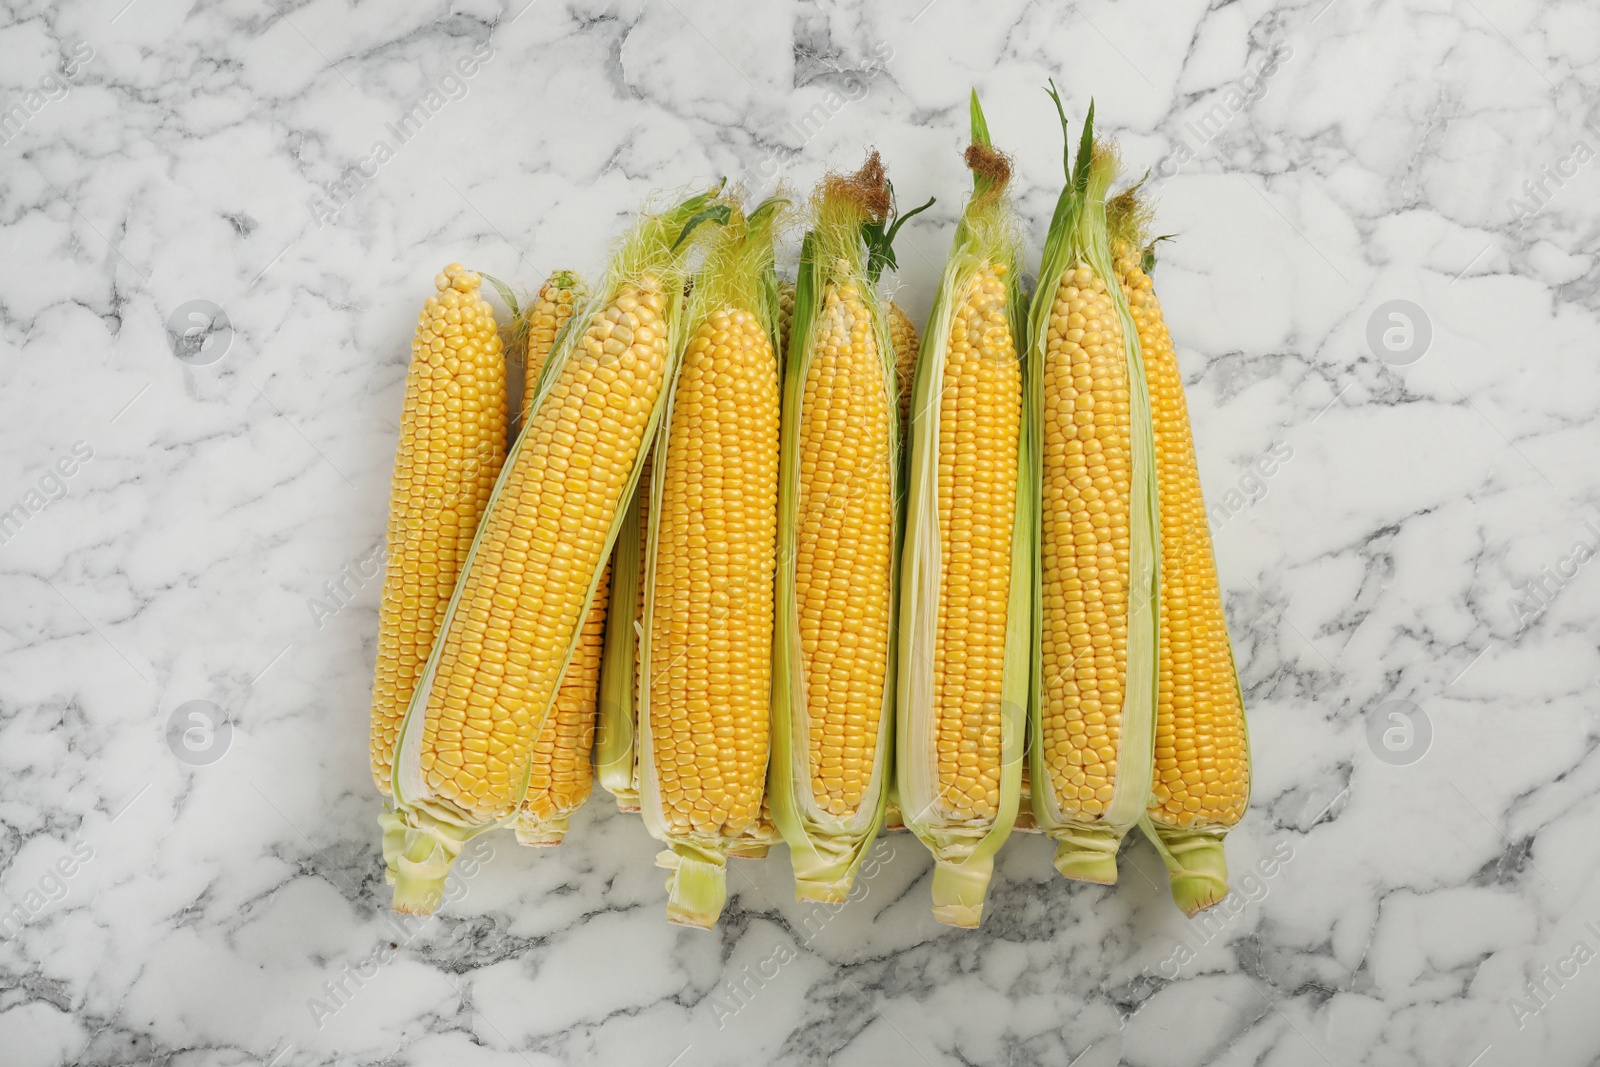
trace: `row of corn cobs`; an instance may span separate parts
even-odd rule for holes
[[[910,320],[876,292],[901,222],[876,153],[856,175],[827,177],[810,200],[796,283],[778,281],[773,242],[791,210],[777,198],[746,212],[719,188],[635,221],[592,294],[570,272],[554,275],[515,321],[507,347],[526,353],[520,430],[507,449],[506,371],[501,336],[476,274],[447,267],[417,324],[395,469],[372,720],[372,772],[391,805],[380,819],[396,910],[431,913],[454,857],[477,832],[510,824],[525,845],[556,845],[595,777],[663,843],[670,920],[709,928],[724,907],[727,858],[764,855],[780,834],[788,846],[800,899],[843,901],[872,840],[885,826],[909,828],[934,853],[933,913],[949,925],[977,926],[997,850],[1014,827],[1050,835],[1062,875],[1111,884],[1121,839],[1137,823],[1161,851],[1177,903],[1190,915],[1227,893],[1222,839],[1247,806],[1250,772],[1243,708],[1225,625],[1178,367],[1149,275],[1153,254],[1138,186],[1110,198],[1116,153],[1092,137],[1092,106],[1053,218],[1031,302],[1021,290],[1020,227],[1008,194],[1009,161],[993,147],[975,94],[967,162],[974,178],[920,348]]]

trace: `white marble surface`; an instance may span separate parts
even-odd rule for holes
[[[1586,559],[1600,529],[1600,294],[1592,277],[1600,146],[1600,13],[1588,2],[1189,2],[778,4],[722,15],[703,0],[377,2],[23,0],[0,13],[0,101],[13,116],[0,149],[0,507],[24,507],[0,548],[0,890],[0,1063],[40,1064],[1039,1064],[1567,1066],[1600,1058],[1600,753],[1600,583]],[[1237,910],[1199,926],[1174,911],[1149,847],[1131,845],[1116,889],[1067,885],[1038,837],[1007,844],[980,933],[941,929],[928,914],[929,860],[911,837],[885,838],[863,901],[814,918],[791,901],[784,854],[738,868],[723,926],[711,936],[666,925],[654,842],[597,796],[560,851],[531,853],[496,834],[442,916],[411,930],[389,925],[365,746],[378,585],[360,577],[381,538],[409,331],[435,270],[454,259],[528,286],[558,265],[594,272],[624,215],[651,193],[723,172],[808,184],[876,143],[907,202],[941,198],[903,237],[903,300],[923,315],[959,201],[967,87],[979,86],[997,143],[1015,153],[1034,259],[1060,177],[1050,75],[1079,117],[1091,98],[1135,171],[1158,165],[1161,231],[1178,233],[1156,274],[1186,373],[1255,745],[1255,806],[1228,843],[1240,885]],[[222,358],[198,367],[173,357],[165,322],[187,300],[215,301],[233,324]],[[1413,301],[1432,330],[1421,360],[1395,366],[1368,348],[1368,319],[1388,300]],[[175,757],[167,722],[196,699],[226,712],[206,766]],[[1393,755],[1368,730],[1386,701],[1408,701],[1431,725]],[[433,90],[440,106],[404,144],[387,127]],[[341,205],[327,190],[347,168],[366,166]],[[350,594],[313,611],[333,580]],[[477,48],[472,76],[448,77]]]

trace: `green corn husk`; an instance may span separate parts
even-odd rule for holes
[[[1074,163],[1069,138],[1063,153],[1068,182],[1060,195],[1047,239],[1031,310],[1032,346],[1028,401],[1039,433],[1030,458],[1035,483],[1043,487],[1044,379],[1051,311],[1063,276],[1083,263],[1104,279],[1122,324],[1130,404],[1130,548],[1126,673],[1113,797],[1101,815],[1083,820],[1064,815],[1045,760],[1042,716],[1045,682],[1041,641],[1033,642],[1035,686],[1030,701],[1030,773],[1034,818],[1040,829],[1058,843],[1054,864],[1065,877],[1105,884],[1116,882],[1116,854],[1124,835],[1143,817],[1153,771],[1159,625],[1159,515],[1150,402],[1135,325],[1115,278],[1106,221],[1106,193],[1117,172],[1115,155],[1093,141],[1091,105]],[[1043,628],[1043,564],[1035,597]],[[1067,120],[1053,85],[1050,90],[1065,132]],[[1042,516],[1036,508],[1035,517],[1042,552]]]
[[[802,245],[789,343],[785,361],[779,496],[779,530],[774,671],[772,758],[769,766],[768,791],[773,819],[789,847],[798,900],[843,901],[883,820],[891,748],[895,643],[891,625],[887,642],[883,694],[870,778],[855,811],[840,816],[825,811],[815,798],[809,761],[809,712],[796,585],[798,543],[801,415],[806,379],[815,354],[817,322],[831,287],[854,286],[870,318],[881,367],[890,449],[881,459],[893,499],[899,494],[898,412],[893,354],[884,313],[868,273],[868,227],[882,223],[887,211],[887,189],[875,151],[854,178],[825,180],[815,203],[813,224]],[[890,543],[889,620],[895,619],[893,549],[899,537],[897,528]]]
[[[971,100],[973,190],[947,258],[919,357],[914,390],[906,533],[902,560],[901,641],[897,727],[896,786],[904,822],[934,854],[933,911],[938,921],[965,928],[979,925],[995,854],[1012,830],[1019,798],[1033,627],[1033,494],[1027,460],[1032,431],[1026,405],[1019,393],[1015,511],[1011,534],[1011,565],[999,714],[1001,724],[998,808],[991,815],[964,817],[943,807],[935,734],[934,665],[941,597],[943,532],[939,527],[938,477],[942,396],[951,330],[968,291],[983,270],[1003,271],[1012,342],[1026,383],[1025,305],[1020,292],[1020,228],[1006,190],[1010,167],[996,166],[985,119],[975,91]]]
[[[640,486],[629,503],[612,556],[611,597],[604,644],[597,707],[595,771],[599,784],[614,797],[620,812],[640,811],[637,760],[637,687],[644,559],[641,511],[649,486]]]
[[[528,761],[525,754],[518,760],[523,765],[521,788],[512,791],[511,802],[496,820],[481,822],[444,797],[431,795],[420,767],[420,748],[441,652],[488,522],[481,523],[462,570],[462,576],[440,625],[441,638],[432,652],[402,724],[396,748],[393,809],[380,817],[387,870],[394,872],[394,909],[429,915],[441,899],[445,879],[456,856],[473,836],[516,819],[526,790]],[[726,208],[715,202],[718,190],[688,198],[661,215],[642,215],[621,241],[599,289],[561,333],[541,375],[534,405],[542,405],[589,323],[607,307],[624,286],[648,275],[660,279],[666,299],[665,313],[670,335],[663,381],[670,382],[680,345],[683,266],[702,222],[726,219]],[[606,546],[591,576],[582,609],[565,641],[565,660],[571,659],[606,561],[627,509],[619,507],[610,524]],[[484,514],[486,519],[494,512],[508,478],[518,462],[523,437],[513,444]],[[536,740],[560,687],[556,684],[525,737],[528,747]],[[665,406],[664,385],[644,431],[647,441]],[[621,499],[629,499],[646,455],[642,446],[635,458],[631,480]]]
[[[666,392],[665,409],[655,436],[645,569],[646,596],[640,638],[637,732],[639,800],[646,830],[669,847],[657,856],[657,866],[669,869],[667,918],[674,923],[705,929],[713,928],[726,900],[726,859],[731,855],[749,855],[765,846],[760,827],[760,792],[755,797],[756,809],[746,821],[730,820],[717,831],[674,829],[666,820],[659,776],[662,760],[677,758],[671,746],[658,753],[652,727],[652,681],[657,657],[665,652],[656,648],[656,575],[666,487],[669,479],[673,421],[683,363],[682,358]],[[777,399],[777,284],[774,269],[774,234],[785,200],[776,198],[764,202],[745,217],[735,209],[711,246],[705,264],[695,278],[680,349],[713,316],[729,308],[754,313],[774,350],[772,389]],[[724,593],[734,611],[741,605],[742,581],[760,581],[759,576],[728,574],[719,586],[713,578],[707,588],[708,641],[715,635],[716,614],[708,598]],[[712,732],[694,739],[700,753],[720,743],[717,735]],[[688,718],[688,708],[667,708],[664,715]],[[764,782],[767,751],[756,780],[758,791]],[[670,661],[658,665],[663,672],[672,668]],[[779,414],[775,404],[770,413],[775,423]]]

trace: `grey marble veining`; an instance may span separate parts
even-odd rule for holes
[[[1600,141],[1600,11],[1585,2],[1185,2],[769,4],[728,11],[700,0],[395,3],[74,0],[6,5],[0,23],[0,881],[0,1063],[11,1064],[924,1064],[1559,1067],[1600,1062],[1600,721],[1600,566],[1600,299],[1594,274]],[[561,849],[533,852],[496,833],[474,845],[436,919],[402,924],[388,914],[365,745],[381,543],[408,338],[433,273],[454,259],[528,288],[557,266],[595,273],[624,218],[652,193],[729,173],[760,193],[780,179],[798,191],[877,145],[906,204],[941,198],[902,235],[899,299],[923,318],[962,196],[967,91],[979,87],[997,143],[1014,154],[1033,263],[1060,180],[1060,132],[1042,85],[1053,76],[1076,120],[1091,100],[1134,176],[1150,169],[1166,243],[1156,277],[1186,376],[1229,616],[1247,695],[1256,771],[1253,809],[1228,842],[1236,890],[1227,907],[1189,923],[1170,905],[1157,857],[1131,843],[1114,889],[1066,884],[1040,838],[1018,834],[1003,849],[982,930],[958,933],[931,920],[926,852],[907,834],[882,838],[856,900],[839,912],[794,904],[785,853],[735,865],[725,920],[711,935],[666,925],[655,842],[597,792]],[[224,310],[205,348],[172,344],[191,300]]]

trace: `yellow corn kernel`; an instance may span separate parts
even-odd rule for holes
[[[870,315],[854,285],[828,287],[815,331],[815,349],[805,377],[799,432],[799,492],[795,581],[808,726],[808,764],[814,799],[822,810],[837,817],[855,813],[872,778],[886,679],[894,524],[889,468],[890,442],[882,364]]]
[[[941,577],[933,663],[934,732],[939,792],[935,807],[946,819],[988,821],[998,815],[1001,766],[1002,688],[1009,603],[1022,380],[1008,319],[1004,266],[980,268],[962,294],[952,320],[940,393],[937,489]]]
[[[479,294],[480,277],[453,263],[434,279],[437,292],[426,301],[413,342],[393,477],[371,722],[371,767],[376,784],[385,796],[391,795],[392,762],[399,728],[435,640],[437,631],[506,454],[507,401],[505,363],[492,308]]]
[[[1149,814],[1158,826],[1185,829],[1232,827],[1243,814],[1248,800],[1250,774],[1244,717],[1222,605],[1181,376],[1172,342],[1148,274],[1141,269],[1138,252],[1124,241],[1114,247],[1116,269],[1139,336],[1151,401],[1160,503],[1161,559],[1159,673],[1156,726],[1155,770]]]
[[[777,495],[779,402],[776,363],[765,328],[755,314],[739,309],[714,312],[692,335],[686,347],[672,403],[665,457],[656,477],[661,479],[649,627],[649,726],[664,827],[669,834],[736,837],[756,819],[761,809],[768,751]]]
[[[1041,715],[1044,766],[1064,819],[1091,823],[1105,812],[1114,793],[1127,662],[1131,464],[1129,387],[1121,322],[1106,282],[1082,263],[1063,274],[1050,312],[1043,370],[1042,607],[1043,696]]]

